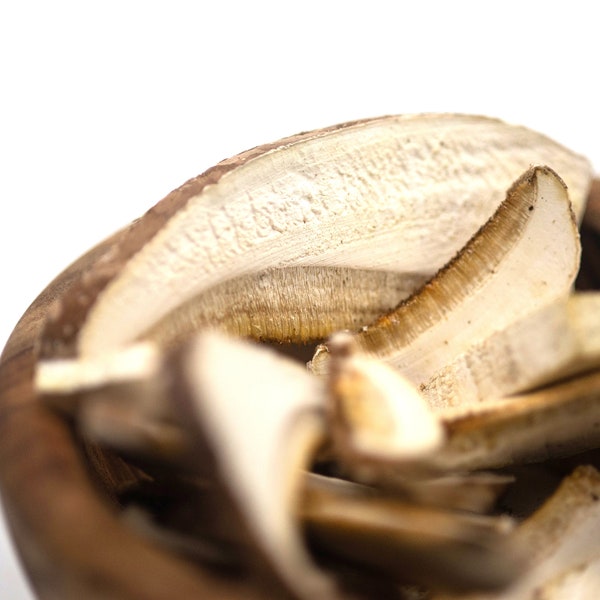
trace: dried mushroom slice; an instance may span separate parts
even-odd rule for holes
[[[226,339],[215,333],[206,332],[195,338],[178,353],[171,366],[174,377],[173,398],[193,438],[195,453],[193,459],[198,471],[215,480],[222,493],[222,512],[231,515],[233,528],[236,521],[248,546],[248,558],[259,570],[264,569],[296,598],[335,597],[334,585],[313,563],[304,549],[295,512],[304,471],[324,437],[324,387],[296,363],[258,345]]]
[[[223,315],[236,312],[237,299],[254,295],[278,295],[285,292],[286,267],[339,268],[336,285],[330,285],[332,307],[343,294],[344,269],[359,269],[368,280],[370,271],[402,273],[414,282],[433,275],[463,246],[499,205],[508,186],[532,164],[549,164],[566,180],[577,214],[581,214],[590,179],[589,162],[539,134],[487,118],[457,115],[418,115],[374,119],[302,135],[248,153],[221,166],[221,170],[212,174],[211,185],[189,184],[195,192],[116,272],[99,295],[97,290],[77,338],[78,351],[85,355],[102,353],[139,339],[163,321],[162,339],[181,336],[180,327],[169,325],[182,305],[190,316],[190,302],[203,303],[204,294],[227,281],[255,275],[250,287],[246,280],[229,297],[229,303],[221,308]],[[292,293],[284,314],[261,312],[250,318],[243,335],[283,340],[291,329],[297,337],[311,336],[314,313],[306,309],[311,294]],[[68,315],[58,318],[52,335],[62,338]],[[303,281],[303,271],[293,290],[306,290],[314,278]],[[271,284],[265,289],[259,280],[265,272]],[[369,297],[369,286],[360,286]]]
[[[172,421],[172,411],[165,402],[166,388],[163,367],[164,357],[156,345],[149,343],[137,343],[115,352],[91,358],[45,360],[38,363],[35,376],[36,391],[48,405],[75,418],[84,437],[133,456],[168,463],[179,460],[189,448],[185,435],[177,424]]]
[[[465,405],[480,402],[523,391],[600,367],[600,294],[592,292],[574,294],[521,319],[470,348],[432,376],[420,389],[431,405],[436,407]]]
[[[524,174],[508,191],[506,198],[494,215],[467,244],[456,257],[417,293],[394,310],[359,332],[355,338],[359,348],[392,364],[414,383],[422,384],[460,353],[521,318],[568,293],[578,271],[580,256],[580,247],[577,227],[565,185],[555,172],[546,167],[536,167]],[[318,349],[312,362],[313,371],[322,372],[327,368],[327,346]]]
[[[104,386],[108,383],[117,385],[125,382],[142,381],[157,374],[161,363],[160,353],[154,344],[147,343],[141,343],[127,346],[122,350],[90,359],[58,359],[42,361],[36,365],[35,382],[36,389],[48,398],[56,396],[57,400],[76,393],[90,391]]]
[[[437,451],[443,443],[443,431],[439,420],[432,412],[416,388],[394,370],[382,362],[365,356],[357,350],[354,339],[350,334],[338,333],[331,337],[328,344],[331,354],[331,361],[328,380],[329,400],[329,428],[336,457],[352,472],[361,479],[374,477],[374,472],[391,463],[397,468],[410,465]]]
[[[440,452],[430,459],[431,465],[441,469],[453,471],[482,469],[529,462],[538,462],[549,458],[572,455],[582,451],[600,447],[600,370],[527,393],[464,408],[442,410],[438,413],[446,430],[447,442]]]
[[[541,508],[515,531],[514,538],[527,548],[531,565],[530,569],[508,589],[500,593],[456,595],[434,594],[432,600],[563,600],[572,598],[590,600],[598,595],[597,579],[592,585],[589,580],[597,574],[600,555],[598,540],[600,536],[600,474],[592,466],[581,466],[565,479],[559,488]],[[583,595],[570,595],[575,592]]]
[[[511,538],[512,520],[504,517],[482,517],[459,511],[452,511],[405,502],[374,489],[340,480],[313,476],[308,479],[298,512],[306,527],[309,538],[316,548],[348,561],[357,569],[370,569],[397,582],[425,584],[432,587],[456,590],[497,589],[505,587],[521,575],[527,564],[524,549]]]

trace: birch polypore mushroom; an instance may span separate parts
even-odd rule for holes
[[[366,326],[356,335],[355,342],[360,349],[385,360],[396,367],[410,380],[417,384],[427,382],[431,376],[468,348],[530,313],[568,293],[578,271],[580,256],[579,235],[565,183],[548,167],[536,167],[517,180],[494,215],[465,246],[456,257],[417,293],[371,325]],[[319,373],[326,369],[327,347],[322,345],[312,361],[312,368]]]
[[[499,491],[517,475],[476,471],[576,452],[600,445],[597,411],[599,392],[595,339],[569,310],[578,300],[567,300],[578,264],[577,220],[582,217],[591,177],[589,161],[537,133],[487,118],[456,115],[420,115],[366,120],[302,134],[242,153],[188,182],[132,224],[77,261],[38,298],[17,327],[0,362],[0,482],[23,555],[44,597],[152,598],[166,590],[180,597],[232,598],[291,597],[299,599],[360,595],[344,561],[361,581],[383,580],[392,597],[401,578],[450,589],[490,588],[509,584],[518,573],[513,534],[503,528],[504,519],[481,515],[494,506]],[[418,389],[448,368],[455,383],[461,381],[459,362],[480,355],[509,364],[512,351],[524,362],[535,347],[521,339],[517,328],[550,344],[568,333],[571,346],[540,353],[538,362],[520,370],[514,380],[500,371],[492,376],[493,387],[478,387],[483,401],[475,407],[430,409]],[[207,333],[207,327],[280,346],[287,352],[311,349],[339,331],[350,330],[365,355],[338,352],[327,380],[269,351]],[[242,560],[250,579],[221,579],[209,557],[193,568],[174,555],[179,550]],[[163,487],[192,497],[174,502],[184,513],[173,531],[160,516],[166,507],[143,493]],[[369,494],[353,480],[331,487],[332,476],[360,479],[367,464],[374,474]],[[122,514],[153,539],[148,545],[123,526]],[[464,402],[459,387],[444,393],[440,406]],[[329,478],[326,489],[316,490],[310,468]],[[508,398],[504,394],[543,383],[549,387]],[[201,505],[205,493],[217,500],[207,513]],[[124,493],[140,500],[124,512]],[[405,372],[401,375],[379,361],[382,356]],[[485,378],[481,370],[471,369],[472,380]],[[85,522],[73,528],[74,511]],[[39,516],[44,505],[53,519]],[[116,482],[119,467],[128,473]],[[92,486],[89,473],[104,487]]]

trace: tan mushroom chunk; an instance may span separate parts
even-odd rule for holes
[[[493,334],[482,342],[473,346],[434,374],[421,390],[431,405],[435,407],[464,405],[485,401],[540,386],[566,377],[575,375],[600,366],[600,293],[589,292],[575,294],[549,305]]]
[[[328,377],[330,430],[337,458],[350,470],[362,478],[375,476],[372,472],[385,468],[390,462],[397,468],[407,467],[436,452],[443,444],[443,433],[440,421],[429,408],[417,389],[397,372],[382,362],[365,356],[356,348],[353,336],[341,333],[333,336],[328,343],[331,354],[331,363]]]

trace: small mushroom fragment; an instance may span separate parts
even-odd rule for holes
[[[156,374],[160,363],[160,355],[155,345],[148,343],[138,343],[124,348],[117,352],[109,353],[90,359],[57,359],[39,362],[36,368],[35,388],[43,391],[47,401],[55,396],[60,403],[60,399],[78,392],[85,392],[105,385],[109,382],[117,385],[124,382],[142,381]]]
[[[473,346],[435,374],[421,389],[431,406],[438,407],[464,405],[485,401],[536,387],[595,368],[600,367],[600,294],[592,292],[574,294],[549,305],[493,334],[482,342]]]
[[[443,449],[429,459],[432,467],[444,470],[470,470],[501,467],[507,465],[545,460],[549,458],[569,455],[586,450],[600,447],[600,370],[527,393],[471,406],[437,411],[447,434],[447,441]]]
[[[76,417],[84,435],[134,456],[141,456],[164,462],[176,459],[186,450],[187,444],[184,434],[171,419],[171,413],[164,404],[165,387],[162,369],[162,356],[157,347],[150,343],[138,343],[126,347],[118,351],[93,358],[47,360],[37,364],[35,386],[48,404],[62,412]]]
[[[597,574],[600,561],[600,501],[600,474],[592,466],[580,466],[564,480],[560,487],[536,513],[517,528],[514,538],[528,549],[531,567],[524,576],[503,592],[491,594],[445,595],[434,595],[432,600],[535,600],[563,600],[572,598],[591,600],[598,595],[598,579],[590,588],[590,578]],[[577,591],[583,595],[573,595],[572,591]]]
[[[510,538],[513,522],[507,517],[485,517],[406,503],[371,488],[336,479],[309,476],[298,510],[310,538],[315,545],[351,562],[358,568],[366,566],[399,582],[422,583],[436,588],[455,589],[496,589],[504,587],[522,573],[527,564],[523,549]]]
[[[360,479],[371,478],[370,471],[385,468],[386,463],[393,463],[395,468],[408,467],[437,451],[443,443],[443,433],[439,419],[434,415],[416,388],[392,368],[357,351],[353,335],[338,332],[327,342],[331,357],[328,381],[330,414],[329,429],[337,458]]]
[[[459,354],[515,321],[568,293],[577,273],[580,256],[579,238],[575,219],[564,183],[552,170],[546,167],[536,167],[524,174],[512,187],[494,215],[467,244],[456,257],[417,293],[371,325],[363,328],[356,336],[356,343],[363,351],[383,359],[396,367],[414,384],[422,384]],[[318,349],[312,362],[313,371],[325,371],[328,354],[326,345]]]

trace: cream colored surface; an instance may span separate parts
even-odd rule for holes
[[[437,407],[459,405],[480,402],[532,388],[583,371],[597,364],[600,360],[600,293],[577,293],[550,305],[498,332],[471,348],[433,375],[422,391],[432,406]]]
[[[426,383],[432,375],[472,345],[478,343],[531,312],[568,294],[579,268],[580,252],[579,238],[566,189],[557,174],[546,168],[536,168],[520,179],[510,191],[498,212],[459,253],[454,261],[408,302],[361,331],[355,338],[359,348],[391,364],[416,385]],[[317,351],[311,365],[319,374],[326,368],[327,352]]]
[[[500,204],[508,188],[532,163],[549,165],[559,172],[569,187],[573,204],[580,213],[590,177],[587,161],[534,132],[480,117],[445,115],[386,117],[321,135],[270,151],[241,165],[187,203],[123,268],[120,274],[100,295],[81,333],[79,348],[84,355],[100,353],[132,341],[169,312],[196,295],[229,279],[275,267],[298,266],[348,267],[433,274],[459,250]]]

